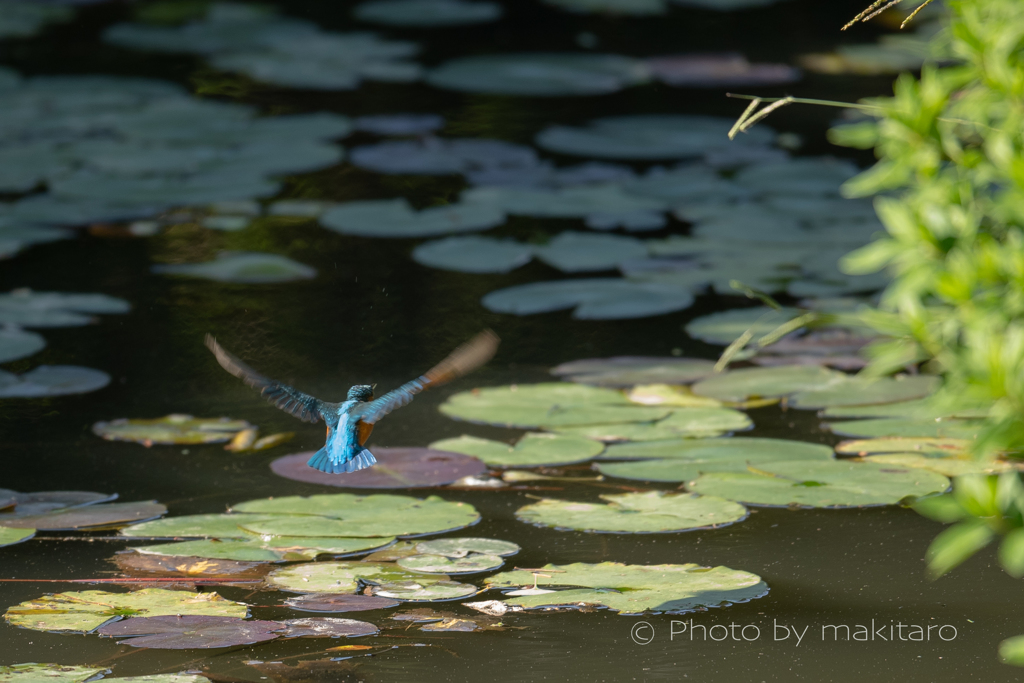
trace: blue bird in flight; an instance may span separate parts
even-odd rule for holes
[[[374,385],[357,385],[350,387],[345,402],[329,403],[263,376],[223,349],[211,335],[206,334],[205,343],[223,368],[249,386],[260,390],[261,394],[277,407],[306,422],[315,423],[323,420],[327,426],[326,444],[307,461],[310,467],[328,473],[354,472],[375,465],[376,459],[364,445],[376,422],[394,410],[409,403],[415,395],[427,389],[438,386],[475,370],[494,356],[500,340],[491,330],[485,330],[458,348],[440,363],[421,376],[374,400]]]

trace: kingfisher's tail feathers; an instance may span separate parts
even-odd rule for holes
[[[455,349],[449,356],[423,375],[428,381],[427,386],[439,385],[469,373],[489,361],[496,353],[500,340],[493,331],[486,329],[467,342]]]
[[[368,449],[362,449],[353,458],[340,462],[332,461],[326,447],[315,453],[308,462],[308,466],[325,473],[336,474],[353,472],[367,468],[377,463],[376,459]]]

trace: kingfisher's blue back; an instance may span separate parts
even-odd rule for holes
[[[359,418],[352,413],[362,402],[354,400],[342,402],[338,409],[335,423],[329,426],[326,444],[312,456],[308,462],[309,467],[328,473],[343,473],[357,471],[376,464],[376,459],[371,452],[359,443]]]

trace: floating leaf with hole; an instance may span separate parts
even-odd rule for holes
[[[308,461],[314,452],[305,452],[282,457],[270,463],[273,473],[286,478],[311,483],[339,487],[383,489],[433,487],[451,484],[463,478],[482,474],[488,467],[479,459],[463,454],[424,448],[390,448],[374,447],[373,451],[378,463],[373,467],[350,473],[336,474],[323,473],[308,466]]]
[[[579,563],[564,565],[546,564],[540,571],[550,576],[536,576],[537,584],[547,587],[579,587],[571,590],[561,590],[544,594],[515,597],[505,603],[530,609],[551,606],[574,608],[584,605],[605,607],[623,614],[635,614],[648,611],[678,613],[745,602],[767,595],[768,587],[758,575],[721,566],[710,568],[693,564],[671,565],[631,565],[609,562],[595,564]],[[484,580],[489,587],[532,586],[535,579],[531,571],[517,570],[498,574]]]
[[[104,503],[54,510],[35,515],[11,516],[0,514],[0,525],[13,528],[49,530],[72,530],[121,526],[152,519],[166,514],[168,508],[154,501],[120,503]]]
[[[152,268],[155,273],[207,279],[223,282],[249,284],[263,284],[288,282],[311,279],[316,276],[316,270],[309,266],[299,263],[281,255],[255,252],[221,252],[215,260],[200,263],[157,265]]]
[[[658,491],[600,496],[607,504],[587,503],[550,499],[545,499],[521,508],[515,514],[520,521],[565,530],[576,530],[607,533],[657,533],[681,531],[731,524],[745,518],[748,512],[742,505],[714,496],[700,496],[692,494],[668,494]]]
[[[817,389],[803,390],[792,397],[791,402],[795,407],[812,409],[833,406],[841,406],[889,403],[919,398],[932,394],[938,389],[942,381],[940,377],[927,375],[874,378],[851,377],[847,376],[842,381]]]
[[[100,635],[125,638],[120,643],[142,648],[161,649],[209,649],[251,644],[272,640],[284,634],[286,628],[281,622],[253,620],[209,615],[171,615],[135,618],[102,626],[97,630]]]
[[[585,438],[561,435],[540,433],[526,433],[515,445],[464,435],[457,438],[446,439],[432,443],[429,448],[467,454],[478,458],[491,467],[526,467],[563,465],[586,461],[600,453],[604,449],[600,444]]]
[[[290,598],[285,601],[284,605],[295,610],[317,612],[335,612],[364,611],[389,608],[401,604],[398,600],[376,596],[358,594],[320,593],[312,593]]]
[[[0,683],[83,683],[97,675],[109,671],[104,667],[97,667],[40,663],[24,663],[7,666],[0,666]]]
[[[755,339],[774,330],[782,324],[802,314],[798,309],[787,308],[777,311],[767,307],[754,307],[728,310],[711,314],[694,319],[685,326],[685,331],[692,337],[711,344],[729,345],[751,328]]]
[[[449,557],[437,554],[421,554],[400,558],[396,563],[401,567],[411,571],[432,574],[463,574],[489,571],[503,566],[504,560],[496,555],[476,553],[471,553],[463,557]]]
[[[85,367],[66,365],[41,365],[21,375],[0,371],[0,398],[40,398],[88,393],[106,387],[110,382],[110,376],[105,372]]]
[[[421,554],[434,554],[454,558],[464,557],[471,553],[477,553],[504,557],[517,554],[520,550],[519,545],[506,541],[486,538],[464,537],[462,538],[445,538],[419,542],[415,547],[417,552]]]
[[[532,283],[510,287],[489,293],[481,301],[485,308],[494,312],[521,315],[527,315],[573,309],[572,318],[586,320],[614,320],[650,317],[685,310],[695,301],[689,290],[678,286],[613,278],[589,278]]]
[[[663,357],[622,356],[599,359],[585,359],[563,363],[550,370],[551,374],[561,377],[565,380],[598,386],[627,387],[642,384],[689,384],[713,374],[714,362],[702,359]]]
[[[415,248],[412,253],[413,260],[423,265],[451,271],[473,273],[506,273],[528,263],[534,256],[534,246],[510,240],[474,237],[451,237],[422,244]]]
[[[372,0],[356,6],[352,14],[357,20],[393,26],[417,27],[457,26],[490,22],[499,19],[503,12],[501,4],[489,2],[467,2],[463,0]]]
[[[452,395],[439,409],[442,413],[452,418],[481,423],[528,428],[635,422],[647,422],[665,417],[670,413],[669,409],[637,406],[631,403],[619,392],[609,389],[566,383],[557,382],[484,388]]]
[[[755,505],[825,507],[856,507],[876,505],[892,505],[909,496],[921,496],[944,491],[949,487],[949,479],[929,470],[863,462],[801,460],[761,463],[756,466],[756,472],[722,472],[705,474],[687,486],[690,490],[707,495],[714,495]]]
[[[879,437],[870,439],[844,441],[835,446],[836,453],[855,455],[866,455],[882,453],[897,453],[906,452],[935,453],[953,455],[966,454],[970,449],[970,440],[944,437]]]
[[[30,539],[35,536],[36,529],[32,528],[12,528],[4,526],[0,526],[0,547],[16,544]],[[3,520],[0,520],[1,525]]]
[[[251,424],[243,420],[233,420],[229,418],[196,418],[190,415],[180,414],[172,414],[161,418],[149,419],[131,419],[123,418],[110,421],[98,422],[93,425],[93,432],[104,439],[118,441],[130,441],[149,446],[156,444],[165,445],[190,445],[228,442],[240,431],[254,428]]]
[[[944,437],[970,440],[976,438],[984,424],[984,420],[962,420],[954,419],[942,420],[887,418],[879,418],[827,423],[823,425],[836,434],[844,436],[861,437]]]
[[[446,501],[437,496],[420,499],[398,495],[378,494],[362,496],[349,494],[329,494],[306,497],[292,496],[253,500],[232,506],[232,511],[276,515],[329,517],[328,522],[342,521],[347,536],[372,537],[411,536],[435,533],[457,529],[476,523],[481,517],[472,506],[466,503]]]
[[[653,442],[654,448],[648,450],[643,448],[646,444],[623,444],[610,457],[635,457],[646,453],[655,459],[612,463],[599,463],[596,468],[604,475],[634,480],[664,482],[688,482],[707,472],[747,472],[749,468],[759,469],[765,463],[781,461],[804,460],[825,461],[833,459],[829,447],[790,441],[754,438],[750,439],[711,439],[701,440],[706,446],[687,441],[674,447],[668,442]]]
[[[312,617],[310,618],[293,619],[280,622],[286,628],[279,634],[285,638],[310,637],[327,637],[334,638],[373,635],[380,631],[373,623],[351,619],[323,617]]]
[[[666,160],[699,156],[710,149],[726,146],[727,134],[734,123],[733,119],[705,116],[683,115],[632,115],[595,119],[584,127],[553,126],[541,131],[536,138],[536,143],[543,149],[558,153],[609,159]],[[761,145],[771,140],[771,129],[758,126],[750,130],[748,135],[737,137],[731,145]]]
[[[125,617],[149,617],[165,615],[197,615],[242,618],[246,617],[248,608],[243,604],[227,600],[216,593],[195,593],[151,588],[125,593],[110,593],[96,590],[52,594],[18,604],[8,610],[3,617],[12,625],[41,631],[68,631],[89,632],[110,620]]]
[[[612,54],[534,53],[463,57],[445,63],[429,72],[426,81],[435,87],[475,93],[543,97],[597,95],[608,94],[649,80],[649,73],[642,61]]]
[[[776,398],[804,392],[827,389],[846,382],[846,376],[841,373],[817,366],[784,366],[764,368],[746,368],[719,373],[693,385],[692,390],[696,394],[713,398],[723,401],[743,401],[749,398]]]

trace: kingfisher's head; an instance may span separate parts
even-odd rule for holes
[[[352,400],[366,402],[373,399],[374,385],[353,385],[348,392],[347,400]]]

